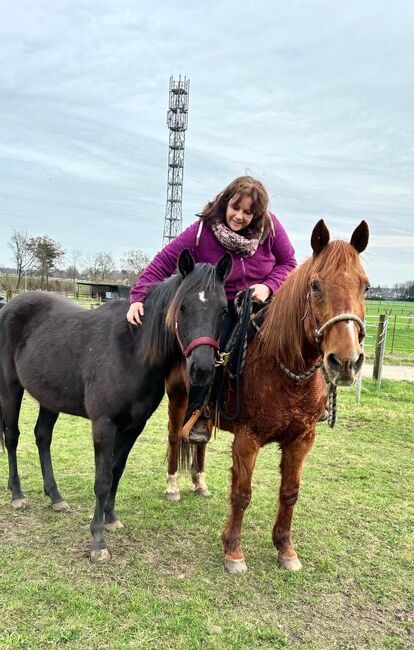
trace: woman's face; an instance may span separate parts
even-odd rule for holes
[[[228,227],[235,232],[239,232],[248,226],[251,222],[254,216],[252,210],[253,201],[252,197],[246,196],[237,199],[231,199],[227,205],[226,214],[226,222]]]

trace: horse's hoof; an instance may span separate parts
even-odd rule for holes
[[[14,510],[26,510],[28,507],[28,502],[26,498],[20,498],[12,500],[11,504]]]
[[[169,501],[179,501],[180,499],[180,492],[167,492],[167,491],[163,494],[165,494],[165,498]]]
[[[296,554],[295,556],[291,557],[278,557],[278,562],[280,567],[284,568],[291,571],[297,571],[301,569],[302,569],[302,565],[297,556]]]
[[[56,512],[67,512],[71,511],[69,504],[65,501],[64,500],[59,502],[51,504],[52,509]]]
[[[210,497],[211,495],[211,494],[208,489],[209,488],[200,488],[202,487],[194,489],[194,492],[196,495],[204,497]]]
[[[104,523],[104,528],[109,531],[112,532],[124,528],[124,526],[120,520],[116,519],[115,521],[111,522]]]
[[[225,559],[225,567],[229,573],[233,574],[245,572],[247,571],[247,567],[246,563],[244,559],[234,559],[236,560]]]
[[[90,558],[92,563],[96,563],[109,561],[111,558],[109,551],[106,548],[104,549],[91,550]]]

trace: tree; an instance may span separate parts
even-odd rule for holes
[[[14,230],[9,245],[13,252],[13,256],[16,264],[17,281],[15,289],[18,290],[21,280],[34,265],[35,261],[35,257],[29,246],[29,242],[30,240],[27,232]]]
[[[70,252],[69,257],[70,265],[66,270],[67,276],[73,280],[73,290],[75,293],[75,288],[76,280],[79,276],[79,272],[77,266],[78,261],[81,256],[81,252],[79,249],[75,249]]]
[[[108,279],[110,275],[114,270],[115,266],[112,256],[110,252],[98,252],[95,259],[98,278],[102,280]]]
[[[149,257],[143,252],[139,250],[130,250],[121,259],[121,273],[126,276],[129,284],[133,285],[146,267],[150,261]]]
[[[64,250],[62,249],[60,244],[47,236],[31,237],[28,243],[28,249],[33,255],[38,265],[38,270],[41,276],[41,288],[44,289],[48,287],[48,281],[51,272],[55,266],[56,262],[62,258],[64,254]]]
[[[92,281],[109,279],[109,277],[114,270],[115,266],[112,256],[110,252],[99,252],[94,256],[87,254],[84,259],[85,267],[82,272]]]

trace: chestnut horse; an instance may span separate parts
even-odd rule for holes
[[[279,507],[272,534],[273,542],[278,551],[279,566],[298,571],[302,567],[291,542],[291,524],[294,506],[297,500],[304,461],[314,442],[316,425],[325,408],[327,397],[327,381],[335,386],[351,386],[362,367],[364,356],[360,345],[365,333],[363,320],[365,311],[364,302],[368,281],[358,256],[367,246],[369,234],[367,222],[362,221],[352,235],[350,242],[332,241],[325,223],[321,219],[314,228],[311,238],[313,256],[291,273],[270,302],[260,331],[248,346],[245,367],[240,386],[240,415],[232,422],[220,419],[220,428],[234,433],[232,452],[231,514],[223,534],[226,569],[233,573],[247,570],[241,543],[241,528],[244,513],[250,502],[252,474],[260,447],[276,441],[281,449],[281,481],[279,493]],[[181,443],[182,422],[186,407],[186,386],[176,370],[168,379],[167,390],[170,400],[168,489],[180,497],[176,480],[177,450]],[[235,386],[229,382],[224,392],[224,409],[227,414],[235,412]],[[199,469],[201,494],[207,489],[203,477],[203,463]],[[199,456],[204,461],[204,447]]]

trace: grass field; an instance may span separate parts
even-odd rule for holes
[[[378,320],[380,314],[388,314],[388,323],[384,363],[389,364],[393,364],[414,365],[414,302],[390,301],[374,301],[366,300],[366,313],[367,335],[365,342],[365,351],[368,361],[372,361],[375,353],[375,346],[377,338]]]
[[[213,496],[209,500],[192,495],[189,477],[182,478],[182,500],[176,504],[165,501],[166,403],[162,404],[134,448],[119,494],[118,513],[126,528],[107,537],[113,557],[108,565],[89,564],[89,524],[93,509],[93,462],[88,421],[61,415],[56,427],[54,450],[55,471],[61,491],[72,507],[72,513],[54,514],[43,494],[39,466],[32,431],[36,416],[35,402],[25,397],[21,420],[20,466],[22,483],[31,507],[25,512],[11,511],[6,483],[6,455],[0,455],[0,551],[0,648],[103,648],[246,649],[257,648],[346,649],[413,648],[413,513],[412,498],[413,478],[414,384],[384,381],[378,394],[372,381],[364,381],[361,404],[356,406],[354,389],[339,391],[339,422],[334,431],[320,423],[316,445],[308,460],[293,525],[295,546],[305,568],[295,575],[278,569],[270,537],[278,485],[279,450],[274,444],[261,451],[254,477],[252,502],[245,516],[243,541],[249,572],[234,577],[225,573],[220,535],[227,517],[231,435],[222,432],[210,443],[207,456],[208,483]]]

